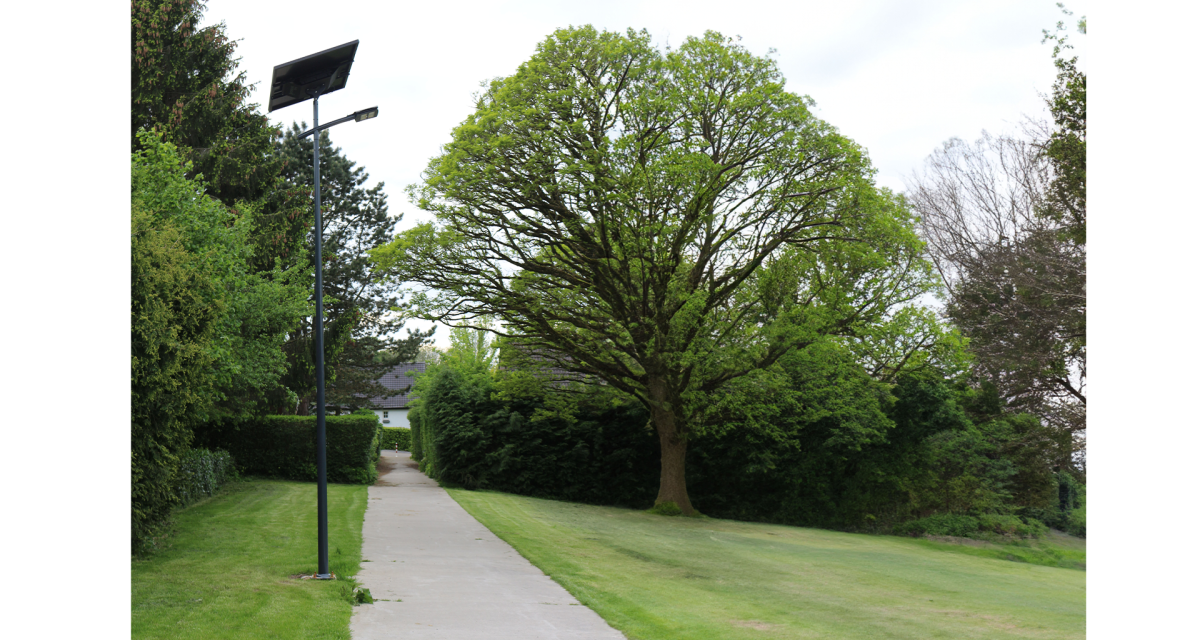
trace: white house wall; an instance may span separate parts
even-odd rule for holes
[[[408,417],[408,408],[390,409],[384,410],[375,408],[374,412],[380,420],[384,427],[393,428],[410,428]],[[385,418],[385,412],[388,414]]]

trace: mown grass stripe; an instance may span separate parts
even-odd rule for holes
[[[900,538],[848,534],[822,530],[711,519],[666,518],[637,511],[537,499],[501,493],[453,489],[449,493],[472,515],[631,639],[654,640],[725,638],[1084,638],[1084,571],[1008,561],[953,549],[955,545]]]

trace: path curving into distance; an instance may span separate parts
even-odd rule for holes
[[[623,640],[623,636],[462,509],[438,484],[421,473],[407,452],[382,451],[379,482],[368,488],[369,499],[363,529],[363,563],[356,579],[373,594],[376,603],[355,606],[350,625],[353,640],[413,639],[496,640]]]

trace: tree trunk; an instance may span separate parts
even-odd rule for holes
[[[675,402],[669,402],[665,382],[656,381],[650,385],[650,394],[653,400],[651,410],[651,419],[659,436],[661,455],[660,487],[655,502],[655,506],[668,502],[676,504],[684,515],[693,515],[695,511],[691,504],[687,493],[685,472],[685,460],[687,444],[682,422],[676,414],[682,407],[676,398]]]
[[[311,415],[310,414],[309,406],[312,400],[312,396],[309,393],[301,396],[297,406],[296,415],[305,416]]]

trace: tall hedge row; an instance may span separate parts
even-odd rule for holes
[[[653,504],[659,480],[659,450],[656,436],[648,426],[649,414],[639,403],[581,403],[572,420],[546,415],[541,400],[499,401],[493,381],[443,369],[433,372],[423,397],[414,430],[425,447],[413,457],[421,456],[422,469],[432,477],[471,488],[486,488],[532,496],[646,509]],[[857,469],[843,458],[844,451],[820,452],[822,446],[842,424],[833,419],[806,424],[779,441],[749,423],[692,438],[688,447],[687,473],[690,498],[702,512],[715,517],[812,525],[847,526],[857,524],[865,510],[897,497],[875,485],[871,499],[855,493]]]
[[[1049,461],[1054,449],[1019,416],[971,415],[964,404],[962,392],[935,378],[908,377],[891,387],[872,381],[848,353],[816,349],[789,356],[775,378],[748,379],[744,385],[730,387],[727,398],[714,398],[713,423],[691,437],[686,465],[689,496],[700,511],[713,517],[859,530],[880,530],[910,519],[939,513],[1012,514],[1043,506],[1054,495]],[[413,456],[430,477],[471,488],[491,489],[539,497],[641,508],[652,506],[659,480],[659,449],[644,408],[603,393],[585,395],[573,406],[573,419],[549,404],[546,396],[522,398],[507,394],[494,378],[437,367],[420,384],[420,399],[409,415],[413,430]],[[1042,442],[1044,456],[1030,456],[1024,443]]]
[[[192,449],[180,456],[180,469],[177,485],[177,491],[181,503],[185,505],[206,497],[210,497],[235,474],[235,463],[229,453],[221,450],[211,451],[204,449]]]
[[[316,457],[316,416],[266,416],[257,419],[214,421],[197,428],[195,433],[197,445],[225,449],[232,455],[242,473],[313,482],[317,478]],[[375,415],[326,416],[326,449],[327,479],[333,482],[367,484],[374,482],[377,477],[376,463],[378,459],[381,427]]]
[[[573,422],[559,418],[533,420],[540,403],[533,401],[504,402],[494,398],[495,384],[491,377],[466,375],[446,367],[431,372],[420,408],[410,412],[410,424],[414,424],[414,456],[429,476],[471,488],[489,488],[527,495],[599,504],[614,504],[639,507],[653,502],[658,477],[658,451],[656,437],[647,429],[647,415],[640,406],[630,405],[584,408]]]
[[[412,434],[410,429],[404,428],[398,428],[384,427],[381,429],[380,442],[380,449],[396,449],[407,451],[411,451]]]

